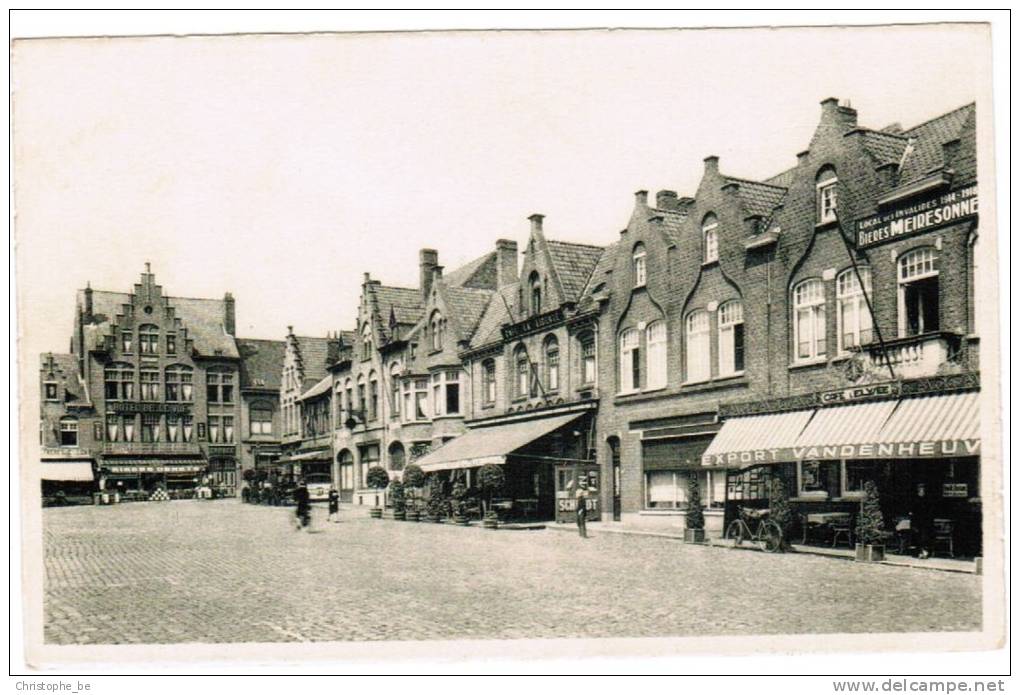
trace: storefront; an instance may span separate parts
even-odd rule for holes
[[[979,394],[976,390],[951,393],[929,394],[728,419],[701,459],[708,469],[727,470],[726,518],[734,518],[739,507],[768,507],[768,481],[777,476],[784,481],[797,515],[793,540],[811,541],[811,532],[831,518],[855,518],[868,480],[875,482],[893,550],[909,552],[922,531],[932,536],[931,525],[938,528],[941,545],[935,552],[971,557],[981,553]]]
[[[107,458],[102,461],[100,469],[100,488],[107,490],[129,493],[145,498],[159,487],[169,491],[186,491],[191,494],[207,476],[207,462],[200,458],[164,459],[115,459]]]
[[[304,479],[308,487],[311,499],[316,500],[328,498],[329,490],[333,483],[332,477],[331,452],[325,448],[311,451],[303,451],[290,455],[281,457],[278,462],[281,475],[287,480],[295,482],[300,479]]]
[[[41,464],[41,492],[44,504],[57,504],[78,499],[87,499],[98,489],[93,460],[88,457],[74,458],[65,456],[61,458],[52,460],[42,459]]]
[[[589,518],[598,520],[598,466],[592,455],[588,457],[592,411],[586,408],[582,410],[505,417],[473,428],[416,461],[425,473],[442,473],[450,478],[458,477],[469,487],[469,496],[480,498],[481,494],[476,485],[476,470],[488,463],[505,466],[505,488],[500,493],[500,503],[506,505],[507,515],[520,519],[565,521],[574,519],[573,496],[582,475],[589,486],[589,506],[594,505],[595,511]]]

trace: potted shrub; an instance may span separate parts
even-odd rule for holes
[[[470,523],[464,512],[464,503],[467,493],[467,488],[459,479],[453,486],[451,494],[452,500],[451,499],[452,516],[454,523],[465,526]]]
[[[884,560],[884,545],[886,534],[883,515],[881,510],[878,489],[874,481],[868,480],[863,484],[863,493],[857,518],[855,531],[856,539],[856,560],[863,562],[878,562]]]
[[[426,508],[427,516],[430,521],[437,523],[442,520],[445,501],[442,491],[442,486],[441,482],[438,478],[434,477],[430,481],[428,487],[429,493]]]
[[[389,486],[389,492],[390,500],[393,506],[393,518],[396,520],[406,520],[406,503],[405,488],[403,483],[399,480],[392,480]]]
[[[370,488],[381,491],[386,489],[390,483],[389,476],[385,470],[378,466],[373,466],[366,472],[366,483]],[[370,511],[371,518],[382,519],[382,508],[378,506],[374,506]]]
[[[403,482],[407,499],[406,506],[407,520],[412,521],[419,521],[421,513],[420,489],[425,485],[426,478],[424,473],[418,465],[411,463],[404,468],[403,475]]]
[[[485,497],[484,501],[485,509],[483,520],[483,527],[491,529],[498,528],[499,521],[498,516],[492,506],[492,500],[494,496],[502,491],[505,485],[505,473],[502,466],[494,464],[486,464],[479,469],[477,478],[479,487]]]
[[[696,473],[688,476],[687,487],[687,507],[685,519],[684,541],[688,543],[703,543],[705,538],[704,526],[705,521],[701,506],[700,495],[700,489]]]
[[[786,551],[789,547],[789,541],[792,531],[794,515],[790,504],[787,486],[784,480],[778,476],[773,476],[769,482],[769,519],[778,525],[782,533],[782,537],[779,551]]]

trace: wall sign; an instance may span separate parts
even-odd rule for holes
[[[817,397],[818,403],[823,405],[852,402],[873,399],[896,397],[900,396],[900,381],[891,381],[882,383],[868,384],[830,391],[818,392]]]
[[[739,467],[764,464],[813,460],[866,459],[902,459],[968,456],[977,456],[980,452],[980,439],[963,439],[959,440],[930,440],[890,443],[882,442],[824,446],[770,448],[728,452],[702,456],[702,465],[721,467]]]
[[[955,191],[939,194],[928,199],[858,220],[856,224],[857,248],[866,248],[893,241],[931,230],[976,215],[978,211],[978,194],[976,184]]]
[[[944,497],[965,498],[969,496],[968,483],[943,483],[942,496]]]
[[[192,411],[193,404],[189,403],[138,402],[112,402],[108,403],[108,409],[112,412],[120,414],[145,413],[182,413],[186,414]]]

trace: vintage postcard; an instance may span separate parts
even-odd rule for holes
[[[24,587],[28,663],[38,667],[88,662],[428,658],[469,659],[788,652],[994,649],[1004,638],[1000,339],[989,28],[978,23],[907,26],[123,37],[16,40],[13,44],[13,127]]]

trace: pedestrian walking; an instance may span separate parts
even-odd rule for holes
[[[335,523],[339,521],[339,494],[335,487],[331,487],[328,496],[328,511],[329,513],[328,520]]]
[[[587,538],[586,522],[587,514],[587,506],[588,496],[587,483],[583,478],[579,483],[575,495],[577,524],[579,532],[580,538]]]
[[[296,509],[297,531],[310,526],[310,495],[304,478],[299,479],[297,487],[294,492],[294,496],[296,503]]]

